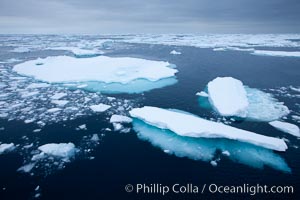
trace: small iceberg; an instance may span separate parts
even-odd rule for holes
[[[300,130],[298,126],[290,123],[279,121],[273,121],[268,123],[270,124],[270,125],[279,130],[295,136],[298,137],[300,137]]]
[[[22,75],[34,77],[35,79],[51,83],[70,85],[69,87],[73,87],[78,89],[78,86],[86,85],[80,89],[91,91],[111,93],[138,93],[174,84],[177,82],[175,74],[178,72],[176,69],[172,68],[170,63],[162,61],[155,61],[136,58],[125,57],[115,58],[105,56],[101,56],[86,58],[77,58],[66,56],[57,56],[41,59],[41,58],[18,64],[13,67],[13,70]]]
[[[209,82],[207,86],[208,90],[208,96],[209,100],[217,112],[224,116],[231,116],[246,117],[247,113],[247,108],[249,104],[246,91],[244,87],[242,82],[238,80],[231,77],[219,77]]]
[[[144,106],[146,107],[132,109],[129,113],[133,117],[137,119],[141,120],[150,125],[155,126],[161,129],[166,129],[171,131],[181,136],[191,137],[196,138],[224,138],[252,144],[266,148],[278,151],[285,151],[287,147],[286,143],[282,139],[266,136],[252,132],[236,128],[220,123],[214,122],[204,119],[192,114],[181,111],[175,110],[168,110],[155,107]]]
[[[288,108],[281,102],[280,102],[271,95],[260,90],[254,88],[250,88],[246,86],[239,80],[235,79],[231,77],[217,77],[217,78],[209,82],[207,86],[207,93],[203,91],[197,94],[200,106],[207,108],[212,108],[218,113],[223,116],[229,117],[231,116],[240,118],[244,118],[255,121],[267,121],[267,122],[276,120],[286,115],[290,112]]]

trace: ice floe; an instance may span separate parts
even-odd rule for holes
[[[1,154],[12,151],[13,150],[16,148],[14,144],[15,143],[7,143],[9,144],[4,143],[2,144],[0,144],[0,154]]]
[[[299,127],[293,124],[285,122],[279,121],[271,121],[273,122],[269,122],[269,124],[277,129],[282,131],[288,133],[297,137],[300,137],[300,131]]]
[[[132,121],[132,119],[126,116],[120,115],[112,115],[110,119],[110,123],[131,123]]]
[[[283,158],[275,153],[271,150],[245,143],[223,139],[219,139],[197,138],[180,136],[169,130],[159,128],[151,125],[140,120],[134,119],[133,122],[133,128],[137,133],[139,139],[149,141],[154,146],[159,148],[166,153],[172,155],[179,157],[186,157],[193,160],[200,160],[205,162],[209,162],[219,160],[219,163],[223,159],[229,159],[234,162],[242,164],[259,169],[263,169],[265,166],[288,173],[292,172],[291,170]]]
[[[39,150],[48,155],[57,157],[66,158],[72,158],[74,155],[75,157],[76,150],[75,145],[72,143],[57,143],[59,144],[53,143],[49,143],[51,144],[46,144],[39,147],[38,148]]]
[[[15,65],[13,69],[20,74],[36,78],[36,79],[52,83],[64,83],[63,85],[70,88],[79,88],[88,91],[110,93],[138,93],[174,84],[177,82],[176,77],[177,70],[170,67],[170,63],[162,61],[156,61],[126,57],[114,58],[103,56],[88,58],[77,58],[66,56],[59,56],[55,57],[48,57],[44,59],[40,59],[28,61]]]
[[[91,105],[90,108],[92,110],[95,112],[103,112],[109,109],[110,108],[112,107],[110,105],[102,104],[103,103],[96,105]]]
[[[55,57],[48,57],[44,59],[39,59],[25,62],[14,66],[14,70],[20,74],[34,77],[39,80],[53,83],[70,82],[97,81],[108,83],[112,83],[116,82],[125,84],[137,79],[146,79],[150,81],[157,81],[164,78],[174,77],[177,70],[167,67],[170,65],[168,62],[147,60],[143,59],[126,57],[120,58],[116,58],[101,56],[90,58],[77,58],[65,56],[59,56]],[[38,63],[44,63],[41,65],[35,65]]]
[[[142,120],[147,123],[153,126],[163,129],[167,129],[172,131],[177,134],[182,136],[200,138],[198,137],[209,138],[224,138],[249,143],[266,148],[279,151],[284,151],[287,149],[287,145],[285,144],[284,140],[277,138],[266,136],[248,131],[236,128],[220,123],[213,122],[188,113],[184,113],[181,111],[168,110],[155,107],[146,106],[141,108],[136,108],[130,111],[130,115],[135,118]]]
[[[277,51],[261,50],[256,50],[251,54],[265,56],[270,56],[287,57],[300,57],[300,52],[298,51],[294,52],[290,51]]]
[[[288,107],[284,105],[284,103],[280,102],[276,99],[270,94],[254,88],[247,87],[240,81],[231,77],[219,77],[208,83],[207,89],[208,97],[205,95],[200,95],[199,100],[200,105],[207,108],[209,104],[210,106],[222,116],[234,116],[250,120],[259,121],[273,121],[281,118],[285,116],[290,113]],[[202,92],[201,94],[203,94],[206,92]],[[198,97],[200,93],[197,93]]]

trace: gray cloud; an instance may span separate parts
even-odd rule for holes
[[[20,1],[16,0],[0,0],[0,32],[3,33],[187,33],[189,32],[196,33],[266,33],[273,32],[277,33],[292,32],[300,32],[300,0],[187,0],[150,0],[146,1],[136,0],[66,0],[24,0]]]

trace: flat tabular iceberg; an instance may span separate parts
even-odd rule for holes
[[[287,149],[287,145],[285,144],[284,140],[272,137],[265,136],[248,131],[232,127],[227,125],[206,120],[194,115],[180,111],[169,110],[153,107],[144,106],[146,107],[132,109],[130,112],[130,115],[135,118],[142,120],[147,123],[153,126],[163,129],[168,129],[177,134],[183,136],[199,138],[199,137],[208,138],[225,138],[253,144],[259,146],[270,149],[280,151],[284,151]]]
[[[249,104],[247,97],[247,94],[245,90],[242,82],[238,80],[231,77],[219,77],[209,82],[207,87],[208,89],[209,100],[217,111],[222,115],[225,116],[233,116],[246,117],[247,113],[247,108]]]
[[[193,160],[200,160],[205,162],[209,162],[213,161],[215,163],[220,162],[223,158],[232,160],[234,162],[240,163],[255,168],[262,169],[266,166],[285,172],[291,172],[291,170],[283,158],[275,153],[271,150],[245,143],[236,141],[232,141],[225,139],[194,138],[180,136],[169,130],[164,130],[148,124],[138,119],[133,119],[133,128],[137,133],[138,139],[149,141],[153,146],[158,147],[166,153],[180,157],[186,157]]]
[[[151,81],[157,81],[164,78],[174,77],[178,70],[167,67],[171,64],[167,62],[161,61],[154,61],[142,59],[126,57],[118,58],[113,58],[104,56],[100,56],[91,58],[77,58],[66,56],[59,56],[55,57],[48,57],[44,59],[39,59],[25,62],[14,66],[13,70],[21,74],[28,76],[32,76],[37,79],[52,83],[73,82],[94,81],[98,81],[108,83],[113,83],[115,82],[125,84],[137,79],[145,79]]]
[[[271,121],[273,122],[269,122],[269,124],[277,129],[282,131],[288,133],[297,137],[300,137],[300,132],[299,127],[293,124],[287,123],[288,122],[275,121]]]

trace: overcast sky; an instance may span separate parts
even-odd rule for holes
[[[140,33],[300,33],[300,0],[0,0],[0,33],[66,33],[101,34]]]

